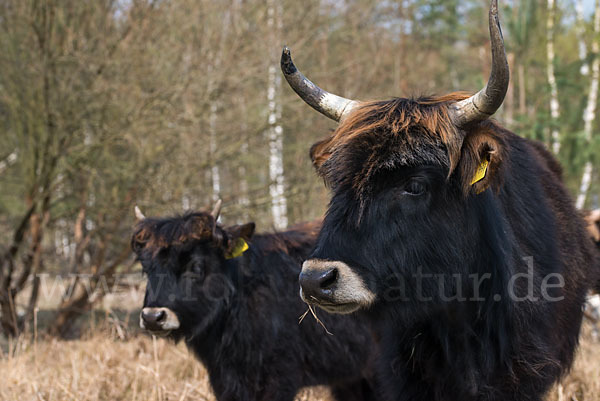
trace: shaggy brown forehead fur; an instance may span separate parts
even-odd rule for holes
[[[214,219],[209,213],[203,212],[194,212],[178,217],[161,219],[151,218],[147,218],[136,225],[132,239],[132,246],[134,249],[142,247],[155,251],[170,246],[182,245],[188,242],[196,240],[207,241],[213,239],[213,228],[215,223]]]
[[[448,169],[448,175],[454,170],[460,158],[461,147],[464,136],[453,123],[449,110],[450,104],[470,97],[465,93],[454,93],[442,97],[411,99],[396,98],[392,100],[369,102],[362,105],[337,127],[332,136],[314,145],[311,150],[311,156],[318,173],[328,185],[348,184],[360,193],[364,192],[371,177],[379,171],[388,170],[402,166],[416,166],[424,164],[438,165]]]

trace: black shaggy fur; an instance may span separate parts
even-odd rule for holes
[[[144,307],[167,307],[176,313],[182,326],[168,335],[175,341],[183,340],[206,367],[218,401],[291,401],[301,386],[330,385],[336,398],[341,401],[372,399],[371,388],[367,379],[368,359],[372,341],[369,332],[352,318],[319,313],[331,336],[308,315],[300,325],[298,319],[308,309],[298,296],[298,276],[301,264],[314,244],[319,224],[306,224],[282,233],[253,235],[254,223],[226,228],[216,225],[209,213],[192,213],[179,217],[156,219],[148,218],[139,223],[132,238],[132,245],[148,278]],[[225,256],[240,237],[249,242],[249,249],[239,257],[227,260]]]
[[[451,103],[465,98],[460,94],[438,99],[400,99],[368,103],[350,115],[330,138],[313,146],[311,156],[320,175],[332,189],[333,196],[311,259],[346,262],[378,298],[364,312],[381,341],[378,372],[389,400],[432,401],[541,401],[550,386],[570,368],[577,345],[586,292],[598,279],[596,253],[583,221],[561,181],[559,164],[540,144],[521,138],[488,120],[462,130],[453,126],[447,110]],[[476,169],[485,158],[491,162],[484,180],[470,185]],[[541,291],[546,279],[547,294]],[[527,298],[531,282],[531,297]]]

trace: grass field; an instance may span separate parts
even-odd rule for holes
[[[162,339],[151,338],[132,328],[127,327],[109,316],[108,320],[92,329],[79,340],[63,341],[52,339],[21,338],[4,344],[0,356],[0,400],[12,401],[107,400],[154,400],[159,401],[214,400],[205,370],[188,352],[182,344],[176,346]],[[571,374],[564,379],[560,386],[556,386],[548,396],[548,401],[600,401],[600,342],[593,338],[590,324],[586,323],[577,360]],[[303,389],[296,400],[332,401],[327,390],[322,388]]]

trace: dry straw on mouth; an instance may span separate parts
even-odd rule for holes
[[[313,306],[310,304],[306,304],[308,305],[308,309],[304,313],[304,314],[300,316],[299,320],[299,324],[302,323],[302,322],[307,315],[309,311],[310,311],[312,315],[318,323],[319,324],[324,328],[325,332],[329,335],[333,335],[326,327],[323,322],[319,319],[315,312]]]

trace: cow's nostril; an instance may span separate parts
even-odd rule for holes
[[[338,277],[338,272],[336,268],[331,268],[331,269],[327,271],[322,275],[320,284],[320,288],[322,289],[326,289],[332,286],[336,281]]]
[[[162,309],[158,309],[158,310],[151,308],[147,310],[145,308],[142,312],[142,319],[146,322],[152,324],[156,324],[160,323],[165,320],[166,316],[166,312]]]
[[[334,286],[338,285],[339,276],[339,272],[337,268],[328,266],[321,269],[303,269],[299,277],[299,283],[302,289],[303,299],[311,301],[314,301],[318,299],[331,301],[333,295],[333,290]]]

